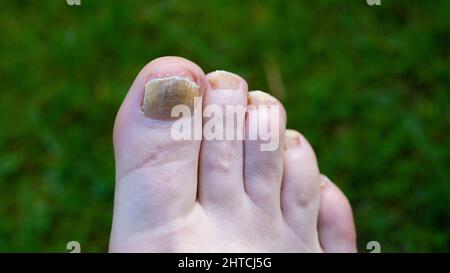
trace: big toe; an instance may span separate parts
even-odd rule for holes
[[[131,233],[137,233],[148,228],[153,228],[176,217],[184,214],[195,205],[197,186],[197,169],[200,146],[200,139],[195,139],[195,120],[200,117],[200,129],[201,127],[201,102],[203,94],[208,85],[203,72],[197,65],[185,59],[176,57],[163,57],[154,60],[145,66],[137,76],[118,112],[114,128],[114,146],[116,165],[116,190],[114,215],[111,245],[114,250],[114,237],[125,237]],[[179,123],[187,124],[184,129],[190,133],[181,135],[176,129]]]

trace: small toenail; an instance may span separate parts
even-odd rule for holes
[[[177,76],[168,76],[170,77],[155,78],[148,81],[145,86],[145,93],[141,109],[148,117],[163,118],[170,118],[173,107],[180,105],[186,105],[192,110],[194,107],[194,98],[199,96],[199,88],[198,84],[188,78]]]
[[[234,74],[226,71],[219,70],[209,74],[207,78],[210,83],[213,90],[222,89],[230,89],[234,90],[239,88],[241,84],[240,82],[240,78]]]
[[[285,135],[285,150],[293,148],[299,145],[300,143],[300,134],[297,132],[293,130],[291,130],[287,129]]]
[[[325,187],[327,184],[328,182],[329,184],[330,180],[326,175],[321,174],[320,177],[320,187],[321,189]]]
[[[274,97],[267,93],[257,90],[258,91],[253,91],[249,92],[248,97],[248,103],[251,104],[255,105],[268,104],[273,104],[277,103],[277,101]]]

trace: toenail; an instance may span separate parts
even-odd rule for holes
[[[329,184],[330,180],[326,175],[321,174],[320,177],[320,187],[321,189],[325,187],[327,184],[328,182]]]
[[[285,150],[293,148],[299,145],[300,143],[300,134],[297,132],[293,130],[289,130],[288,128],[285,133]]]
[[[272,96],[264,92],[257,90],[258,91],[253,91],[249,92],[248,97],[248,103],[251,104],[255,105],[268,104],[273,104],[277,103],[277,100]]]
[[[177,76],[168,76],[170,77],[155,78],[148,81],[145,86],[145,92],[141,110],[149,117],[162,118],[170,118],[172,109],[178,105],[186,105],[192,110],[194,107],[194,98],[200,95],[198,84],[188,78]]]
[[[219,70],[209,74],[207,78],[211,85],[212,90],[213,89],[230,89],[234,90],[239,88],[241,84],[240,79],[238,76],[232,73],[225,71]]]

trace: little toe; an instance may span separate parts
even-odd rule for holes
[[[321,199],[318,227],[320,241],[323,248],[326,252],[357,252],[356,241],[356,233],[353,218],[352,209],[348,200],[339,188],[325,176],[322,176]]]

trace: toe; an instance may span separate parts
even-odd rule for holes
[[[318,226],[320,241],[323,249],[327,252],[356,252],[356,235],[352,211],[349,201],[338,187],[325,176],[322,177],[321,201]]]
[[[137,168],[149,160],[149,156],[157,156],[156,152],[163,152],[164,156],[160,158],[165,160],[165,156],[177,150],[171,146],[192,144],[198,146],[200,142],[182,141],[177,144],[172,135],[172,129],[175,121],[171,116],[171,111],[175,105],[187,105],[192,115],[201,116],[201,111],[195,111],[199,108],[197,104],[194,109],[194,101],[200,99],[207,85],[203,71],[195,64],[185,59],[177,57],[163,57],[154,60],[145,66],[139,73],[122,104],[116,117],[113,136],[116,159],[117,175],[119,179],[124,176],[131,170]]]
[[[287,130],[286,134],[284,159],[285,163],[281,199],[283,214],[287,223],[294,231],[299,236],[309,243],[313,243],[318,244],[317,225],[317,220],[320,202],[320,175],[315,155],[311,146],[305,138],[299,133],[293,130]]]
[[[193,101],[200,100],[207,84],[204,74],[200,68],[188,60],[176,57],[164,57],[155,60],[146,65],[138,75],[131,87],[117,115],[114,130],[114,148],[116,164],[116,186],[113,234],[136,231],[154,226],[175,216],[187,213],[195,204],[197,185],[197,168],[201,141],[191,139],[177,140],[173,137],[172,131],[173,125],[181,120],[189,121],[201,115],[201,108]],[[184,105],[183,109],[187,111],[178,119],[172,118],[172,108],[177,105]]]
[[[206,77],[210,85],[205,94],[203,105],[204,126],[203,131],[204,138],[202,144],[199,165],[199,188],[198,195],[200,203],[204,206],[226,207],[235,206],[239,206],[244,197],[243,176],[243,145],[245,113],[247,104],[247,83],[240,77],[232,73],[221,71],[209,73]]]
[[[284,136],[286,120],[285,111],[281,103],[269,94],[259,91],[253,91],[249,93],[249,101],[248,110],[246,118],[246,127],[244,175],[245,187],[247,193],[251,200],[261,209],[271,214],[275,213],[280,214],[280,190],[283,172],[283,156]]]

